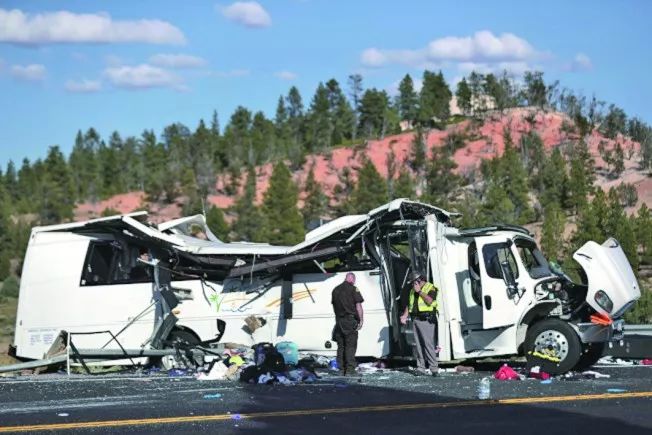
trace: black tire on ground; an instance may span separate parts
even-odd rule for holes
[[[550,318],[540,321],[530,326],[527,331],[524,347],[528,368],[536,366],[539,366],[541,370],[552,375],[562,374],[568,372],[576,366],[580,358],[581,344],[578,336],[574,329],[566,322],[558,319]],[[565,353],[559,362],[537,356],[533,354],[536,351],[548,350],[554,353],[559,351],[554,344],[559,344],[563,348]],[[546,341],[539,338],[542,334],[552,341],[553,345],[545,345]],[[539,339],[538,343],[534,342]]]
[[[594,365],[603,355],[606,348],[606,343],[592,343],[585,346],[579,360],[574,369],[574,370],[578,371],[582,371],[587,369]]]

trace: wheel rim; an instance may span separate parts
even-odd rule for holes
[[[557,358],[561,361],[565,359],[569,351],[569,344],[565,335],[557,330],[545,330],[536,337],[534,343],[534,350],[542,354],[550,357]]]

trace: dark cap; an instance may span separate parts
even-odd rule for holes
[[[409,283],[413,283],[419,280],[425,280],[425,277],[421,274],[417,272],[411,272],[410,276],[409,277]]]

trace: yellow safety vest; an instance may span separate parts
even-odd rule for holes
[[[418,310],[420,313],[436,311],[438,306],[436,299],[435,298],[430,306],[426,304],[422,297],[418,297]],[[433,284],[427,281],[422,288],[422,292],[427,294],[434,289],[436,293],[438,291],[437,287]],[[409,302],[408,309],[411,311],[414,305],[414,299],[416,295],[414,288],[411,288],[409,296]]]

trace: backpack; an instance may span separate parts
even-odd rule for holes
[[[253,346],[254,354],[254,361],[256,366],[266,371],[279,372],[285,371],[285,362],[282,354],[280,354],[272,344],[267,342],[259,343]]]

